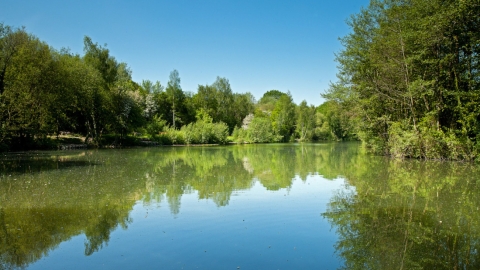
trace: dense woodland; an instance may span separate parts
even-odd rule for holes
[[[344,130],[357,135],[372,152],[401,157],[436,159],[457,159],[471,160],[480,155],[480,2],[476,0],[371,0],[370,5],[351,17],[348,22],[353,32],[341,39],[344,48],[336,55],[339,66],[338,81],[332,85],[324,97],[340,105],[340,117]]]
[[[195,93],[182,90],[179,72],[173,69],[166,85],[148,80],[137,82],[132,81],[132,73],[127,64],[117,61],[107,48],[96,43],[86,35],[84,39],[84,55],[73,54],[67,49],[56,50],[24,29],[0,24],[0,150],[54,148],[60,142],[69,142],[67,134],[74,134],[90,146],[131,145],[147,140],[164,144],[189,144],[226,143],[230,141],[253,143],[258,142],[283,142],[296,140],[329,139],[340,140],[346,138],[342,132],[331,132],[329,119],[336,117],[322,107],[309,106],[305,101],[298,105],[294,103],[289,92],[269,91],[257,102],[251,93],[234,93],[227,78],[218,77],[211,85],[199,85]]]

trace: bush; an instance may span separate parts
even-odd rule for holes
[[[152,120],[147,124],[146,128],[147,134],[148,134],[153,137],[153,136],[157,135],[161,132],[162,132],[165,126],[166,126],[166,122],[167,121],[163,120],[161,116],[154,116]]]
[[[179,144],[224,144],[227,142],[228,132],[228,127],[224,122],[214,123],[209,121],[199,120],[197,122],[188,124],[184,126],[179,130],[169,127],[165,128],[165,132],[158,135],[154,136],[154,140],[155,140],[164,145]]]
[[[254,143],[275,142],[279,142],[282,138],[282,136],[278,136],[274,135],[273,129],[269,119],[261,117],[255,117],[250,124],[247,131],[247,141]]]
[[[227,143],[228,131],[228,127],[225,123],[221,122],[213,124],[212,131],[213,139],[214,143],[225,144]]]
[[[157,142],[161,145],[172,145],[173,143],[170,137],[168,136],[166,132],[163,132],[158,135],[156,135],[152,136],[152,140]]]
[[[407,157],[416,158],[421,158],[421,151],[419,134],[418,132],[405,127],[402,123],[395,122],[390,125],[388,131],[389,139],[387,144],[388,146],[389,153],[393,156],[397,158],[403,158]]]
[[[281,141],[282,137],[274,134],[272,126],[270,121],[268,118],[255,116],[248,125],[241,128],[235,127],[232,134],[233,140],[238,143],[258,143],[277,142]]]
[[[186,144],[212,144],[216,143],[221,144],[225,144],[227,140],[228,132],[228,127],[224,122],[214,123],[208,122],[201,120],[187,125],[182,127],[181,131],[184,136]]]
[[[455,134],[452,130],[445,132],[429,122],[428,119],[423,119],[419,124],[416,130],[411,126],[405,123],[394,122],[389,125],[388,132],[389,136],[387,146],[388,153],[397,158],[412,158],[435,159],[468,160],[473,160],[478,152],[473,141],[465,136]]]
[[[183,132],[179,130],[177,130],[172,127],[167,127],[162,135],[166,137],[164,139],[170,143],[168,144],[185,144],[185,140]]]

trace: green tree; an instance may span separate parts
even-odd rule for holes
[[[117,126],[115,122],[116,118],[115,111],[120,110],[114,106],[119,105],[119,102],[114,102],[114,98],[119,99],[112,93],[116,81],[119,65],[115,59],[109,53],[108,49],[95,43],[88,36],[84,36],[84,54],[83,59],[87,65],[92,66],[100,75],[101,79],[101,87],[94,87],[90,97],[88,98],[92,100],[90,115],[87,119],[88,132],[86,138],[87,142],[91,137],[93,144],[99,144],[102,134],[113,124]]]
[[[197,91],[197,93],[193,96],[193,100],[196,110],[202,110],[206,111],[209,115],[215,115],[217,114],[218,106],[218,102],[216,96],[216,88],[212,86],[206,85],[199,85]]]
[[[99,71],[104,81],[105,87],[106,88],[115,83],[117,79],[119,64],[114,57],[110,55],[109,51],[106,47],[106,43],[104,46],[98,45],[98,43],[94,43],[90,37],[86,36],[84,38],[84,50],[85,54],[83,58],[86,62],[88,64],[92,66]]]
[[[480,87],[478,56],[480,35],[477,30],[480,7],[476,1],[419,1],[383,0],[385,1],[371,1],[370,5],[359,13],[351,17],[349,24],[352,29],[352,33],[341,39],[344,49],[336,56],[340,66],[339,81],[332,85],[325,97],[343,103],[349,103],[350,107],[355,108],[355,117],[359,136],[371,149],[394,155],[421,158],[451,158],[470,159],[478,154],[477,137],[480,130],[479,113]]]
[[[269,118],[255,116],[249,125],[247,131],[247,141],[249,142],[258,143],[275,142],[280,140],[281,136],[276,136],[273,129]]]
[[[215,121],[220,122],[220,121],[226,123],[228,126],[230,131],[232,131],[235,125],[234,110],[234,99],[231,87],[228,79],[220,77],[217,77],[216,81],[211,85],[216,89],[216,93],[217,109],[213,116]]]
[[[286,94],[278,90],[270,90],[266,92],[265,92],[258,102],[257,106],[259,111],[262,112],[270,112],[274,110],[275,106],[275,105],[280,98],[282,96],[286,95]]]
[[[4,143],[19,148],[31,147],[35,138],[43,138],[51,130],[51,114],[49,110],[54,102],[55,91],[58,93],[56,72],[58,68],[48,45],[32,35],[27,34],[23,29],[13,29],[0,25],[0,32],[0,121],[0,144]]]
[[[273,129],[275,134],[282,137],[282,141],[286,142],[290,140],[294,132],[295,128],[295,105],[289,92],[287,95],[281,95],[277,102],[276,101],[274,109],[272,112],[270,117],[271,119]]]
[[[111,88],[113,107],[113,112],[115,116],[115,120],[112,125],[116,133],[119,133],[122,137],[128,133],[144,124],[144,117],[142,107],[143,100],[136,98],[140,91],[140,87],[131,80],[131,72],[125,63],[120,63],[118,66],[116,80],[114,84]]]
[[[312,139],[314,135],[315,127],[315,107],[312,105],[308,106],[306,101],[304,99],[297,108],[297,116],[295,129],[298,137],[300,141],[308,141]]]
[[[185,104],[185,94],[182,89],[180,85],[181,80],[180,79],[179,74],[177,70],[173,70],[170,74],[166,89],[165,90],[168,100],[171,105],[171,112],[170,116],[171,122],[169,121],[175,129],[177,125],[180,126],[186,120],[185,117],[187,114]]]
[[[240,127],[242,126],[242,122],[245,117],[250,114],[254,112],[255,106],[255,99],[253,95],[251,93],[247,92],[248,93],[234,93],[233,96],[233,108],[232,106],[233,115],[235,126]]]
[[[5,82],[7,70],[14,64],[14,58],[17,53],[22,45],[28,41],[29,37],[23,28],[21,29],[12,29],[12,27],[0,23],[0,95],[2,95],[5,90]]]

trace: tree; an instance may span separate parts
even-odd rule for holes
[[[116,80],[112,88],[113,112],[115,116],[115,120],[112,124],[116,133],[122,137],[134,129],[143,125],[144,121],[142,106],[140,98],[136,98],[138,92],[140,92],[140,87],[131,81],[131,72],[125,63],[120,63],[118,66]]]
[[[196,110],[203,109],[207,111],[212,117],[214,122],[223,122],[227,124],[231,133],[235,126],[240,126],[243,118],[249,113],[253,112],[254,98],[250,93],[242,94],[233,93],[229,81],[225,78],[217,77],[216,81],[211,85],[199,85],[197,93],[193,97],[194,106]]]
[[[217,115],[218,105],[217,97],[216,92],[216,88],[212,86],[206,85],[198,85],[197,93],[193,96],[193,100],[195,108],[198,112],[198,110],[202,109],[212,116]]]
[[[278,90],[271,90],[264,93],[264,95],[260,99],[257,105],[260,111],[273,111],[275,105],[280,98],[286,94]]]
[[[216,98],[217,104],[217,109],[214,115],[214,119],[218,122],[223,122],[227,124],[231,132],[235,125],[235,120],[233,111],[233,107],[234,99],[229,81],[227,78],[217,77],[216,81],[212,85],[215,89]]]
[[[182,121],[182,115],[181,111],[184,111],[184,105],[185,95],[181,88],[180,83],[180,79],[179,74],[177,70],[173,70],[170,74],[166,89],[166,93],[168,97],[168,99],[171,104],[171,113],[172,125],[175,129],[176,125],[176,121],[179,125]]]
[[[295,129],[298,137],[300,141],[306,141],[311,140],[314,134],[315,126],[315,107],[312,105],[308,106],[306,101],[304,99],[297,108],[297,114],[296,125]]]
[[[264,117],[254,117],[248,127],[247,132],[247,141],[255,143],[274,142],[278,141],[281,137],[275,135],[275,134],[269,119]]]
[[[119,102],[114,102],[113,100],[114,96],[113,91],[118,72],[119,65],[115,59],[109,54],[109,50],[95,43],[88,36],[84,36],[84,54],[83,59],[86,64],[94,68],[99,74],[101,78],[101,86],[92,88],[91,96],[90,97],[93,103],[91,108],[90,115],[87,119],[88,132],[86,138],[86,142],[91,138],[94,144],[98,144],[103,132],[112,124],[117,126],[115,113],[118,112],[119,108],[114,108],[115,105],[119,106]]]
[[[92,66],[99,71],[104,81],[105,87],[106,88],[111,85],[116,81],[119,64],[112,55],[111,57],[109,51],[106,47],[106,43],[103,47],[97,43],[93,43],[90,37],[86,36],[84,38],[84,50],[85,54],[83,58],[86,62],[88,64]]]
[[[344,48],[336,57],[340,65],[339,81],[331,86],[325,98],[353,105],[359,136],[371,149],[394,155],[421,158],[455,158],[470,159],[479,153],[474,146],[480,129],[479,107],[480,99],[480,87],[478,54],[480,49],[477,45],[480,39],[478,14],[480,7],[476,1],[426,1],[381,0],[371,1],[370,5],[359,13],[351,17],[349,24],[353,31],[341,40]]]
[[[240,127],[242,126],[242,122],[245,117],[250,114],[254,112],[255,104],[255,99],[253,95],[251,93],[247,92],[248,93],[234,93],[233,96],[233,117],[235,121],[235,126]]]
[[[22,45],[26,43],[30,39],[29,35],[25,32],[24,28],[20,29],[13,29],[9,26],[7,26],[0,22],[0,96],[5,90],[5,77],[7,71],[13,63],[14,56],[16,55]]]
[[[271,119],[273,129],[275,134],[282,137],[282,141],[286,142],[290,140],[291,136],[294,132],[295,126],[295,105],[289,92],[288,94],[280,96],[280,97],[276,103],[273,111],[270,117]]]
[[[57,67],[49,46],[35,37],[26,33],[23,29],[13,30],[0,24],[0,124],[0,145],[4,142],[19,148],[30,147],[36,137],[43,137],[50,131],[52,118],[49,110],[54,102],[55,93],[58,89],[55,83],[59,79],[56,75]]]

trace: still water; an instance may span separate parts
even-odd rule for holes
[[[358,143],[337,144],[280,144],[215,147],[167,147],[114,150],[12,153],[0,155],[0,268],[58,269],[340,269],[480,269],[480,167],[474,164],[415,160],[400,161],[364,154]]]

